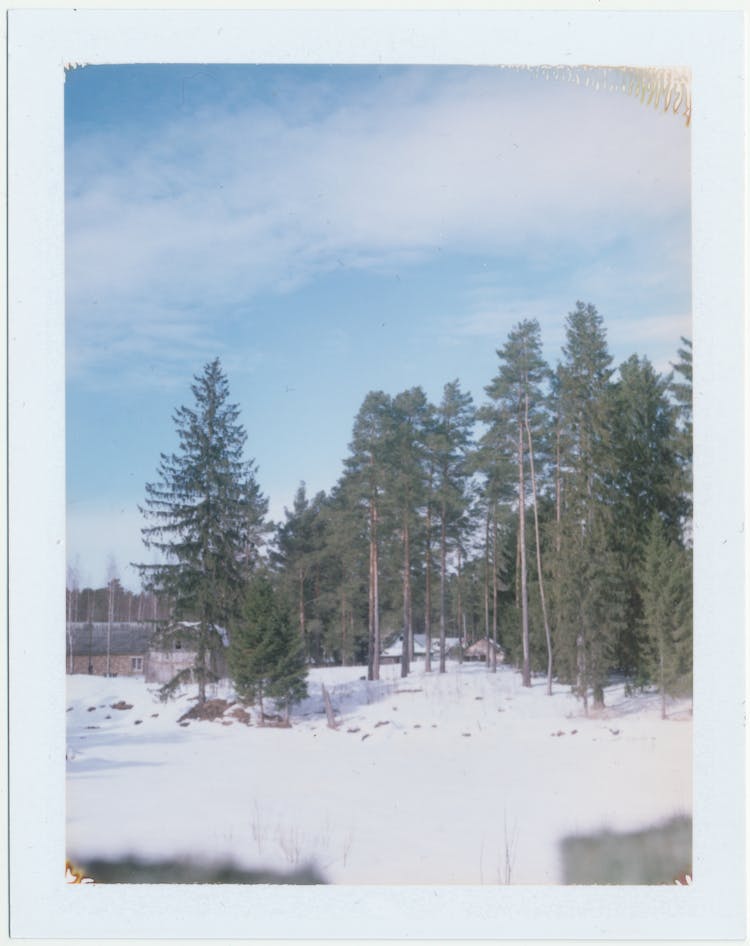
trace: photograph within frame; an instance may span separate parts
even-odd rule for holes
[[[689,74],[686,70],[190,64],[80,67],[66,76],[66,241],[68,584],[68,859],[95,882],[203,877],[207,862],[222,876],[343,884],[676,883],[691,877],[692,575],[692,395]],[[331,790],[309,794],[319,768],[332,773]],[[395,857],[381,825],[400,837],[415,836]],[[435,828],[435,844],[412,828],[422,819]]]

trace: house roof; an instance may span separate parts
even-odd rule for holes
[[[501,646],[486,638],[482,638],[468,647],[465,652],[467,656],[471,656],[481,654],[483,655],[487,653],[488,648],[494,648],[498,654],[504,653]]]
[[[381,656],[392,657],[400,656],[402,652],[402,635],[399,635],[394,641],[381,651]],[[426,649],[426,636],[422,634],[413,634],[413,651],[415,656],[424,656]],[[435,655],[439,654],[440,644],[439,636],[431,636],[431,655]],[[459,638],[451,637],[446,637],[446,652],[460,643]]]
[[[178,621],[170,624],[169,627],[173,632],[176,629],[185,628],[189,633],[200,627],[200,622],[196,621]],[[227,629],[219,625],[214,625],[215,630],[219,635],[225,648],[229,646],[229,633]]]
[[[101,656],[107,654],[108,622],[85,623],[75,622],[67,625],[69,632],[66,636],[66,655],[71,655],[71,639],[73,656]],[[143,623],[112,622],[109,643],[109,655],[143,655],[148,651],[154,625]]]

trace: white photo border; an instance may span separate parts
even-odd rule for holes
[[[11,10],[8,21],[8,102],[9,660],[10,923],[13,937],[154,938],[681,939],[743,938],[745,917],[744,382],[744,24],[741,12],[361,11],[53,10]],[[66,65],[133,62],[414,63],[688,66],[692,71],[693,336],[695,357],[695,505],[694,880],[688,887],[259,887],[66,885],[64,878],[64,751],[65,429],[63,136],[63,84]]]

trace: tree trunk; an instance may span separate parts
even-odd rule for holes
[[[195,668],[198,672],[198,700],[200,704],[204,703],[206,698],[205,682],[206,660],[206,654],[205,637],[207,629],[204,621],[199,628],[199,637]]]
[[[72,623],[72,590],[68,590],[67,595],[67,612],[66,616],[67,622],[67,634],[69,650],[69,666],[68,671],[71,675],[73,671],[73,646]]]
[[[426,544],[426,568],[425,591],[425,672],[431,672],[431,613],[432,609],[431,598],[431,509],[430,504],[428,501],[426,512],[427,541]]]
[[[537,565],[540,596],[545,631],[548,661],[547,676],[547,694],[552,695],[552,644],[544,588],[538,515],[538,509],[533,446],[531,433],[528,418],[528,397],[526,397],[525,406],[525,424],[529,451],[531,479],[534,509],[534,519]]]
[[[463,615],[462,592],[461,548],[459,544],[457,551],[457,623],[459,638],[459,661],[463,663],[463,652],[466,645],[465,622]]]
[[[446,530],[446,515],[445,502],[443,501],[441,509],[441,534],[440,557],[440,609],[439,632],[440,636],[439,669],[439,673],[445,673],[446,669],[446,607],[445,603],[446,593],[445,589],[446,579],[446,547],[447,543]]]
[[[341,593],[341,608],[340,612],[341,620],[341,665],[346,666],[346,595],[342,584]]]
[[[555,478],[556,529],[556,551],[559,556],[561,545],[561,534],[560,536],[561,522],[562,494],[561,466],[560,431],[558,423],[556,431],[556,455]]]
[[[114,582],[110,579],[108,590],[108,611],[107,634],[106,669],[106,676],[110,678],[111,672],[111,636],[114,613]]]
[[[525,524],[525,488],[523,434],[522,425],[519,420],[518,456],[519,464],[519,540],[521,571],[521,596],[522,630],[523,663],[522,674],[522,686],[531,687],[530,667],[528,599]]]
[[[667,717],[666,708],[666,698],[664,678],[664,662],[663,645],[662,645],[659,656],[660,670],[660,680],[661,702],[661,717],[664,721]]]
[[[577,657],[577,688],[580,696],[583,702],[584,710],[584,714],[588,716],[588,687],[586,677],[585,642],[583,632],[579,632],[576,639]]]
[[[300,636],[307,652],[307,647],[305,638],[306,632],[306,619],[304,601],[304,580],[305,576],[304,569],[300,568],[298,574],[298,613],[300,632]]]
[[[407,511],[404,516],[403,535],[404,560],[403,565],[403,628],[401,662],[401,678],[406,677],[410,669],[410,657],[412,628],[411,627],[411,585],[410,562],[410,535]]]
[[[485,527],[485,554],[484,609],[485,614],[484,631],[485,640],[489,643],[490,635],[489,606],[490,541],[489,543],[490,529],[490,507],[488,503]],[[490,667],[490,654],[488,645],[486,653],[486,665]]]
[[[329,693],[325,685],[322,683],[322,692],[328,727],[335,730],[337,729],[337,725],[332,706]]]
[[[490,664],[492,673],[496,673],[497,667],[498,625],[498,580],[497,557],[497,503],[493,501],[493,532],[492,541],[493,579],[492,583],[493,601],[492,638],[492,645],[488,642],[488,654],[491,650]]]
[[[517,610],[521,611],[521,552],[520,529],[517,532],[516,557],[515,584],[515,605]]]
[[[375,585],[374,571],[375,559],[374,524],[374,505],[371,500],[369,513],[370,521],[369,563],[368,598],[368,680],[374,680],[375,617],[374,593]]]
[[[374,540],[372,548],[373,552],[373,675],[372,679],[379,680],[380,655],[379,597],[379,567],[378,544],[378,513],[377,506],[373,505],[373,530]]]

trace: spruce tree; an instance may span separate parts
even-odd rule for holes
[[[692,403],[693,391],[693,373],[692,340],[681,336],[681,341],[684,347],[678,349],[679,361],[671,364],[677,377],[673,379],[671,385],[671,390],[679,407],[681,418],[681,428],[684,434],[681,446],[680,454],[688,463],[692,460],[693,407]]]
[[[672,541],[679,541],[684,505],[680,490],[680,470],[676,453],[676,411],[668,396],[669,379],[659,375],[647,359],[633,355],[620,366],[618,380],[612,388],[612,408],[610,430],[609,469],[607,473],[608,500],[612,509],[612,547],[617,550],[627,595],[626,619],[618,643],[615,665],[640,684],[647,674],[645,647],[641,637],[642,608],[639,564],[642,560],[653,514],[658,514]]]
[[[241,562],[245,577],[252,575],[263,560],[263,550],[268,541],[268,537],[273,531],[273,524],[267,519],[268,511],[268,499],[264,496],[256,479],[257,466],[251,462],[247,465],[242,486],[241,501],[243,512],[241,531],[243,549]]]
[[[584,710],[588,712],[590,694],[598,707],[604,704],[604,690],[616,651],[617,642],[623,626],[625,613],[625,596],[618,559],[610,544],[606,510],[602,510],[589,525],[563,518],[561,544],[565,552],[558,565],[555,587],[555,627],[560,629],[557,639],[556,660],[558,675],[570,683],[573,691],[583,702]]]
[[[300,636],[306,655],[310,658],[320,658],[320,640],[310,640],[310,623],[314,610],[313,605],[320,592],[320,568],[324,549],[323,521],[321,513],[325,500],[325,494],[321,492],[309,501],[303,481],[296,492],[292,509],[285,509],[285,521],[278,528],[275,553],[273,557],[275,564],[280,567],[286,594],[296,616]]]
[[[551,597],[552,615],[558,671],[566,667],[566,675],[587,707],[589,688],[593,687],[595,703],[603,703],[603,686],[606,681],[607,661],[611,663],[617,635],[622,631],[622,577],[612,546],[611,519],[608,512],[607,477],[609,468],[612,358],[608,350],[603,320],[594,305],[578,302],[566,321],[566,340],[554,387],[557,420],[556,441],[556,517],[554,581]]]
[[[248,523],[262,521],[266,504],[256,484],[254,463],[242,459],[247,436],[239,420],[239,407],[229,402],[228,383],[218,358],[206,365],[191,387],[195,405],[178,407],[173,416],[179,442],[176,452],[161,455],[157,482],[147,484],[145,505],[139,509],[151,524],[142,529],[144,544],[163,554],[163,563],[137,565],[147,589],[169,598],[173,605],[174,622],[192,622],[191,642],[196,652],[194,667],[180,673],[165,686],[164,696],[188,679],[197,679],[200,702],[205,700],[207,682],[216,678],[218,659],[224,644],[224,630],[236,612],[247,572],[254,562],[248,556]],[[168,647],[176,636],[185,639],[185,629],[169,625],[162,629],[162,639]]]
[[[649,667],[651,678],[658,685],[661,695],[662,718],[666,718],[666,697],[689,693],[692,685],[692,569],[690,552],[669,538],[668,532],[658,514],[654,514],[651,520],[640,577],[643,600],[643,629],[649,648]]]
[[[249,583],[241,605],[240,613],[231,626],[231,638],[228,654],[228,666],[235,689],[241,699],[258,704],[260,724],[264,722],[264,698],[272,698],[278,707],[284,710],[288,722],[290,707],[306,696],[306,666],[302,642],[294,630],[286,610],[280,603],[268,578],[258,574]]]
[[[679,488],[684,504],[682,529],[684,534],[683,539],[689,543],[692,539],[692,494],[693,430],[692,341],[681,336],[683,347],[678,349],[679,360],[672,364],[674,374],[670,389],[678,410],[675,450],[680,466],[680,477]]]

